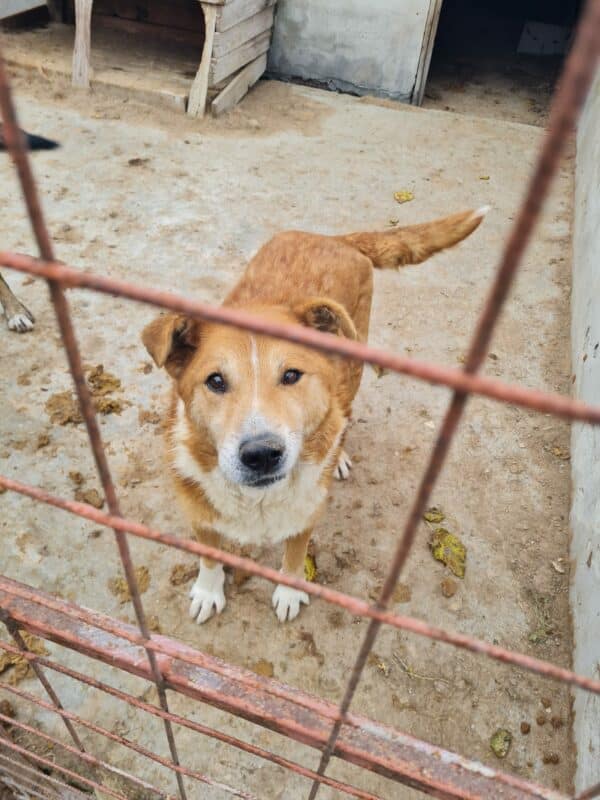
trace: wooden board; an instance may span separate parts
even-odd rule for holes
[[[0,19],[6,19],[12,16],[37,8],[46,6],[46,0],[0,0]]]
[[[274,15],[274,7],[266,9],[223,32],[219,32],[215,33],[213,46],[213,58],[216,59],[238,48],[259,35],[272,28]]]
[[[84,88],[89,88],[89,82],[91,65],[90,62],[91,40],[91,21],[93,0],[75,0],[76,28],[72,65],[72,85]]]
[[[187,113],[191,116],[204,116],[206,105],[207,94],[210,83],[210,75],[212,60],[212,51],[215,31],[216,19],[216,9],[214,5],[204,5],[203,7],[205,26],[205,39],[199,68],[191,88],[188,102]]]
[[[219,32],[223,32],[265,9],[275,5],[276,0],[232,0],[225,5],[218,8],[216,30]]]
[[[417,69],[414,88],[411,99],[411,103],[417,105],[421,105],[422,103],[431,60],[443,0],[430,0],[420,54]]]
[[[228,84],[212,102],[211,107],[213,115],[218,116],[227,111],[237,104],[245,95],[248,91],[259,79],[266,69],[267,63],[267,54],[264,53],[241,70]]]
[[[253,61],[268,50],[271,36],[271,30],[261,34],[244,45],[217,59],[212,60],[209,78],[209,85],[213,86],[219,83],[224,79],[236,72],[251,61]]]

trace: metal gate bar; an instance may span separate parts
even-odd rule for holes
[[[591,85],[600,53],[600,2],[589,2],[584,8],[572,51],[567,58],[562,77],[552,101],[547,132],[524,200],[507,241],[488,297],[472,337],[465,361],[465,373],[478,372],[485,358],[493,333],[524,253],[560,165],[560,159]],[[422,478],[390,568],[376,603],[377,608],[387,608],[410,552],[429,499],[448,455],[452,441],[464,413],[469,394],[461,391],[455,391],[445,415]],[[379,621],[371,620],[358,654],[339,707],[339,718],[334,725],[318,769],[319,774],[323,774],[327,767],[342,723],[352,701],[381,625]],[[315,800],[320,785],[314,781],[308,800]]]
[[[114,516],[120,516],[120,510],[89,389],[85,380],[84,370],[66,296],[63,287],[55,281],[48,280],[48,286],[82,414],[109,510]],[[3,59],[0,52],[0,106],[3,122],[3,135],[6,147],[14,159],[33,230],[41,256],[48,261],[54,261],[53,248],[43,214],[24,141],[24,136],[18,127],[16,112],[11,95]],[[115,530],[115,539],[141,635],[147,640],[150,632],[147,623],[127,538],[123,533]],[[146,651],[162,709],[168,711],[168,702],[162,679],[153,652]],[[180,764],[171,723],[164,719],[164,727],[174,767]],[[180,771],[174,771],[181,800],[187,800],[184,782]],[[60,702],[55,702],[55,707],[60,711]],[[71,725],[63,717],[65,725]],[[74,741],[78,744],[76,735]]]
[[[163,719],[166,717],[172,722],[200,734],[220,741],[262,759],[270,761],[277,765],[311,779],[318,779],[324,784],[361,800],[377,800],[375,795],[326,776],[318,776],[317,773],[269,751],[238,739],[230,735],[180,716],[172,712],[168,714],[159,708],[77,671],[35,654],[29,654],[26,659],[38,661],[41,665],[114,697],[138,709]],[[0,649],[15,654],[20,652],[18,648],[0,640]],[[2,683],[2,688],[14,693],[14,688]]]
[[[169,546],[182,551],[210,558],[234,569],[300,590],[338,606],[352,614],[378,620],[385,624],[474,652],[483,654],[489,657],[595,693],[600,693],[600,680],[583,676],[549,662],[495,645],[476,638],[437,627],[418,619],[378,609],[362,600],[327,587],[285,574],[249,559],[219,550],[192,540],[182,539],[150,528],[142,524],[123,518],[114,518],[91,506],[81,502],[62,499],[46,492],[0,475],[0,486],[68,511],[98,524],[128,532],[137,537]],[[151,640],[147,646],[160,652],[160,648]],[[29,589],[27,596],[32,597],[37,590]],[[140,636],[134,636],[130,641],[141,642]],[[112,629],[110,624],[105,623],[110,633]],[[81,610],[83,620],[87,612]]]
[[[64,288],[87,288],[110,295],[124,297],[185,314],[190,317],[239,327],[260,334],[272,336],[381,367],[385,369],[459,391],[478,395],[571,420],[600,424],[600,407],[590,405],[569,397],[506,383],[500,380],[396,354],[358,342],[308,328],[275,322],[238,309],[212,306],[174,293],[92,273],[85,272],[58,262],[48,262],[25,255],[0,250],[0,264],[24,273],[47,278],[61,284]]]
[[[337,705],[275,681],[197,651],[165,636],[153,634],[151,639],[163,650],[157,657],[167,686],[184,695],[273,730],[287,737],[321,750],[325,747],[331,725],[337,714]],[[336,745],[335,756],[439,798],[481,798],[567,800],[562,794],[472,761],[360,715],[348,714]],[[31,633],[142,678],[151,679],[141,644],[133,644],[131,640],[140,636],[134,627],[92,611],[84,618],[79,607],[41,592],[33,592],[18,582],[0,579],[0,605],[18,625]]]

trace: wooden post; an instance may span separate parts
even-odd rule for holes
[[[187,110],[188,115],[203,117],[205,113],[211,62],[217,14],[217,9],[215,5],[201,2],[201,7],[204,15],[205,27],[205,36],[199,68],[191,87]]]
[[[75,18],[76,28],[72,67],[72,85],[80,87],[89,88],[90,68],[91,34],[91,23],[93,0],[75,0]]]

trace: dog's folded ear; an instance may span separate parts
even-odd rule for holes
[[[301,304],[293,309],[302,324],[320,331],[342,336],[351,339],[357,339],[357,332],[351,317],[342,305],[328,298],[309,298]]]
[[[176,313],[169,313],[160,316],[145,327],[142,333],[142,341],[151,356],[158,367],[164,367],[173,378],[177,378],[188,364],[197,349],[199,341],[199,325],[197,321]]]

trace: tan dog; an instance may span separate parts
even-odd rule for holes
[[[175,484],[198,541],[221,547],[222,537],[243,544],[273,545],[285,541],[282,570],[302,578],[308,542],[334,475],[345,479],[352,464],[341,446],[362,373],[362,364],[242,330],[169,313],[147,325],[141,338],[158,367],[164,367],[173,379],[172,403],[167,422],[168,457]],[[224,304],[281,322],[304,325],[359,341],[367,340],[373,286],[372,267],[391,268],[422,262],[433,254],[458,243],[478,227],[487,209],[461,213],[433,222],[376,233],[363,233],[334,237],[297,232],[279,233],[257,253]],[[202,558],[199,575],[191,592],[191,614],[200,624],[225,607],[223,565]],[[278,585],[272,596],[278,620],[294,619],[308,596],[303,592]]]

